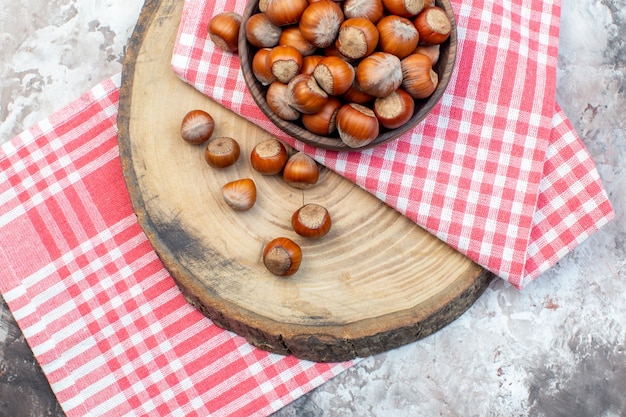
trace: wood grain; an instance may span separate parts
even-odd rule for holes
[[[189,302],[220,326],[239,334],[258,347],[274,352],[320,362],[341,361],[374,354],[412,342],[439,330],[466,311],[485,289],[492,275],[353,183],[324,168],[317,186],[300,191],[285,184],[280,177],[256,174],[249,165],[248,156],[253,146],[270,135],[241,117],[222,107],[177,78],[169,66],[183,3],[175,0],[154,0],[146,3],[126,53],[118,119],[120,154],[125,179],[138,220],[155,250]],[[234,166],[223,170],[212,169],[203,160],[204,147],[185,144],[179,136],[180,121],[187,111],[198,108],[208,111],[217,120],[214,136],[232,136],[240,142],[243,155]],[[289,279],[275,277],[264,268],[261,257],[263,244],[278,236],[289,236],[303,247],[303,262],[299,271]],[[326,206],[333,219],[333,228],[323,239],[313,241],[299,237],[291,230],[290,219],[293,211],[309,201]],[[233,212],[222,200],[220,189],[224,183],[242,177],[252,177],[258,188],[258,203],[248,212]]]

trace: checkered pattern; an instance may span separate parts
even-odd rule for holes
[[[237,56],[217,50],[207,36],[206,26],[212,16],[224,10],[243,12],[246,0],[207,1],[203,0],[186,0],[171,65],[179,77],[207,95],[277,136],[289,144],[312,155],[316,160],[367,190],[478,263],[519,288],[524,287],[594,231],[609,221],[614,215],[592,160],[565,117],[555,104],[556,74],[560,5],[559,0],[451,0],[458,25],[458,47],[457,64],[446,93],[431,114],[418,126],[398,140],[373,149],[345,152],[323,151],[298,142],[277,129],[261,112],[246,89]]]
[[[349,367],[352,363],[318,364],[264,352],[253,347],[242,338],[217,327],[187,303],[151,247],[136,220],[123,179],[117,146],[116,125],[119,76],[102,83],[65,109],[41,122],[3,146],[0,152],[0,257],[3,267],[0,289],[49,381],[67,416],[263,416],[271,413]]]
[[[4,269],[0,289],[67,415],[262,416],[274,411],[349,367],[351,363],[317,364],[262,352],[231,333],[218,328],[185,301],[149,244],[135,218],[122,177],[116,138],[116,124],[119,76],[101,83],[75,102],[2,146],[0,153],[0,256]],[[554,100],[559,1],[453,2],[459,30],[459,63],[441,103],[425,121],[401,139],[372,150],[337,153],[306,147],[278,131],[262,114],[246,91],[236,56],[214,50],[203,31],[208,20],[217,10],[243,11],[244,0],[213,3],[187,0],[172,65],[182,79],[363,187],[520,289],[614,216],[593,161]]]

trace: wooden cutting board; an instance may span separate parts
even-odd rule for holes
[[[248,156],[254,144],[271,137],[266,132],[216,103],[179,79],[171,70],[170,60],[184,2],[175,0],[155,0],[146,2],[126,52],[118,117],[120,156],[127,185],[138,220],[154,249],[188,301],[218,325],[245,337],[251,344],[273,352],[319,362],[342,361],[382,352],[420,339],[442,328],[465,312],[483,292],[493,275],[431,235],[367,192],[324,167],[317,186],[303,191],[290,187],[279,177],[260,176],[250,168]],[[179,136],[180,120],[191,109],[203,109],[212,114],[217,123],[214,136],[232,136],[240,142],[243,154],[236,165],[223,170],[211,169],[203,160],[204,147],[185,144]],[[264,243],[278,236],[290,237],[302,246],[303,258],[301,269],[290,278],[279,278],[269,273],[261,262]],[[320,240],[307,240],[296,235],[290,227],[291,214],[304,203],[317,203],[326,206],[334,220],[331,232]],[[225,182],[249,176],[257,183],[258,197],[256,205],[248,212],[233,212],[222,200],[220,189]]]

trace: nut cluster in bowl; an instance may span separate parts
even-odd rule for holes
[[[283,131],[295,138],[320,148],[339,150],[372,147],[395,139],[422,121],[439,100],[447,85],[454,64],[456,52],[456,30],[454,16],[448,0],[437,0],[430,5],[427,0],[260,0],[251,0],[244,11],[239,33],[238,50],[245,81],[255,101],[266,116]]]

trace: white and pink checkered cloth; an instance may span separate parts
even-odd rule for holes
[[[252,347],[242,338],[219,328],[188,304],[158,258],[137,222],[123,178],[117,144],[117,109],[120,77],[100,84],[68,107],[44,120],[2,147],[0,162],[0,257],[4,271],[0,284],[0,290],[22,330],[67,416],[266,416],[347,368],[351,364],[317,364],[265,352]]]
[[[67,415],[156,416],[266,416],[349,367],[353,363],[317,364],[262,352],[232,333],[220,329],[187,304],[149,244],[135,218],[125,186],[118,157],[116,120],[120,76],[102,82],[75,102],[3,145],[0,151],[0,255],[4,269],[0,289]],[[556,0],[453,1],[459,32],[458,65],[446,94],[432,115],[404,138],[373,150],[345,153],[319,151],[294,142],[270,125],[246,92],[236,56],[214,51],[204,32],[206,22],[217,10],[243,11],[244,1],[211,2],[188,0],[172,62],[177,73],[192,85],[285,140],[369,191],[520,289],[614,216],[592,160],[554,100],[560,2]]]
[[[215,48],[207,36],[206,27],[211,17],[224,10],[242,13],[247,2],[243,0],[208,1],[194,0],[186,3],[172,60],[173,69],[184,80],[212,98],[299,149],[308,152],[321,163],[367,190],[456,249],[517,287],[522,288],[610,219],[613,212],[592,160],[567,119],[555,102],[560,1],[518,0],[493,1],[489,0],[451,1],[457,22],[458,48],[456,68],[441,102],[421,124],[398,140],[370,150],[349,152],[325,151],[298,143],[275,127],[256,105],[246,88],[238,57]]]

